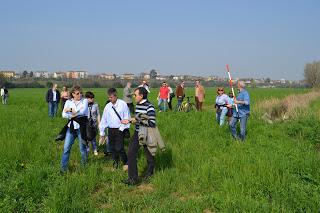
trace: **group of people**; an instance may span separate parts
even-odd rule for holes
[[[3,105],[6,105],[8,102],[9,93],[7,88],[4,86],[3,86],[0,91],[2,102]]]
[[[83,95],[82,90],[79,86],[74,86],[70,92],[64,87],[60,95],[56,84],[49,89],[46,95],[46,99],[49,105],[49,116],[53,118],[56,114],[58,105],[61,99],[62,109],[62,117],[68,120],[66,124],[59,134],[59,140],[65,140],[61,162],[61,173],[63,174],[67,171],[70,152],[75,139],[78,138],[82,165],[86,164],[91,144],[94,155],[98,155],[96,136],[99,134],[99,145],[106,144],[106,148],[105,153],[111,153],[113,162],[113,168],[119,168],[121,163],[124,171],[128,171],[128,178],[122,182],[129,185],[135,185],[139,183],[137,164],[137,154],[140,146],[143,146],[148,165],[145,179],[148,180],[154,174],[155,161],[153,148],[149,146],[143,134],[151,134],[148,129],[151,128],[156,129],[156,118],[155,107],[148,101],[149,87],[145,81],[135,89],[131,88],[132,84],[129,81],[123,91],[123,100],[118,97],[118,91],[114,88],[108,89],[107,94],[108,100],[100,117],[99,106],[95,101],[93,92],[89,91]],[[216,117],[217,121],[220,126],[224,125],[226,116],[229,117],[229,124],[232,136],[243,141],[245,140],[246,128],[247,120],[250,114],[250,98],[248,92],[246,91],[244,82],[238,81],[238,87],[239,93],[235,99],[232,92],[226,95],[223,87],[217,88],[216,106]],[[172,102],[172,90],[166,82],[163,82],[158,95],[159,105]],[[202,111],[202,104],[205,97],[205,90],[199,81],[195,81],[195,98],[197,110]],[[185,90],[184,83],[182,80],[176,88],[174,95],[177,97],[178,105],[182,103],[185,96]],[[127,152],[125,151],[124,140],[126,138],[132,138]],[[131,137],[129,129],[131,124],[135,124],[134,133]],[[240,134],[238,135],[235,127],[240,119]],[[88,130],[89,125],[95,132],[93,138]],[[158,108],[164,112],[167,108]],[[161,136],[155,140],[161,141]],[[136,103],[134,108],[133,99]]]
[[[58,110],[58,106],[61,101],[61,109],[65,108],[64,107],[64,105],[69,98],[70,100],[69,92],[67,88],[67,87],[64,86],[60,95],[60,91],[57,88],[57,84],[53,84],[51,88],[47,91],[45,98],[47,103],[48,103],[48,111],[49,117],[51,117],[52,118],[56,116]]]
[[[94,155],[97,155],[96,134],[92,137],[88,127],[94,127],[93,129],[99,130],[99,144],[104,144],[108,141],[113,163],[113,167],[117,169],[122,161],[123,170],[128,172],[128,178],[122,181],[126,184],[131,185],[135,185],[139,183],[137,164],[138,151],[141,144],[144,148],[144,151],[146,155],[148,166],[144,179],[148,181],[154,172],[155,163],[154,154],[154,147],[149,147],[149,143],[143,143],[143,135],[146,137],[153,132],[149,128],[156,129],[156,121],[155,108],[148,100],[148,92],[142,85],[131,91],[131,86],[128,82],[125,97],[132,99],[133,95],[136,103],[136,107],[135,112],[130,114],[130,109],[132,110],[133,103],[127,103],[119,98],[116,88],[111,88],[107,90],[108,101],[104,108],[102,115],[100,119],[99,106],[94,100],[94,94],[90,91],[86,92],[84,97],[82,94],[82,89],[78,86],[74,86],[70,92],[70,98],[66,100],[62,112],[62,117],[67,119],[68,121],[59,134],[59,140],[64,140],[63,152],[61,162],[61,175],[67,171],[69,158],[72,146],[76,138],[78,138],[82,165],[86,165],[87,161],[90,142],[94,151]],[[130,124],[135,124],[135,130],[127,152],[125,151],[124,142],[124,138],[130,138]],[[56,97],[53,102],[58,102]]]
[[[223,87],[218,87],[215,107],[216,109],[216,119],[219,125],[223,126],[225,121],[226,115],[229,119],[229,124],[232,136],[236,139],[240,139],[241,141],[245,141],[246,131],[247,119],[249,118],[250,112],[250,98],[249,94],[245,88],[245,84],[243,81],[239,81],[237,85],[239,93],[235,99],[232,91],[229,92],[229,96],[225,94],[225,91]],[[240,135],[237,134],[236,125],[240,119]]]

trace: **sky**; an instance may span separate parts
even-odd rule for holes
[[[85,70],[91,73],[132,73],[137,74],[155,69],[161,74],[185,74],[201,76],[227,76],[225,65],[229,64],[233,78],[262,78],[299,80],[303,78],[304,65],[315,60],[320,60],[320,0],[229,0],[224,1],[208,0],[163,0],[159,1],[151,0],[119,0],[115,1],[103,0],[57,0],[53,1],[35,0],[0,0],[0,70],[31,71],[46,70],[52,72],[65,70]]]

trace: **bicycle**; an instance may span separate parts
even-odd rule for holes
[[[193,98],[193,96],[189,96],[185,98],[188,100],[182,102],[180,106],[178,108],[178,104],[177,106],[176,104],[175,111],[180,111],[187,112],[194,111],[195,109],[195,104],[191,102],[190,103],[190,98]]]

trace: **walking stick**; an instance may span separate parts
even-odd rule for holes
[[[229,67],[227,64],[226,67],[228,73],[229,81],[229,85],[231,89],[233,95],[233,99],[236,100],[235,93],[234,92],[232,80]],[[235,104],[236,110],[237,114],[238,112],[238,108],[237,104]]]

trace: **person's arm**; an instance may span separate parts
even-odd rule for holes
[[[105,130],[107,127],[107,106],[105,106],[102,116],[99,126],[100,137],[101,136],[105,136]]]
[[[46,102],[49,103],[49,94],[50,90],[48,90],[46,94]]]
[[[129,108],[128,108],[127,104],[124,104],[123,107],[123,117],[121,121],[121,125],[122,124],[124,125],[124,129],[129,128],[130,128],[130,121],[131,117]]]
[[[156,123],[156,118],[155,109],[153,105],[150,105],[147,109],[147,114],[149,117],[148,122],[148,126],[151,127],[155,127]]]
[[[96,104],[97,110],[97,117],[98,127],[100,124],[101,118],[98,104]]]
[[[62,111],[62,117],[64,118],[71,119],[73,115],[72,114],[70,106],[70,101],[67,101],[64,106],[64,109]]]

